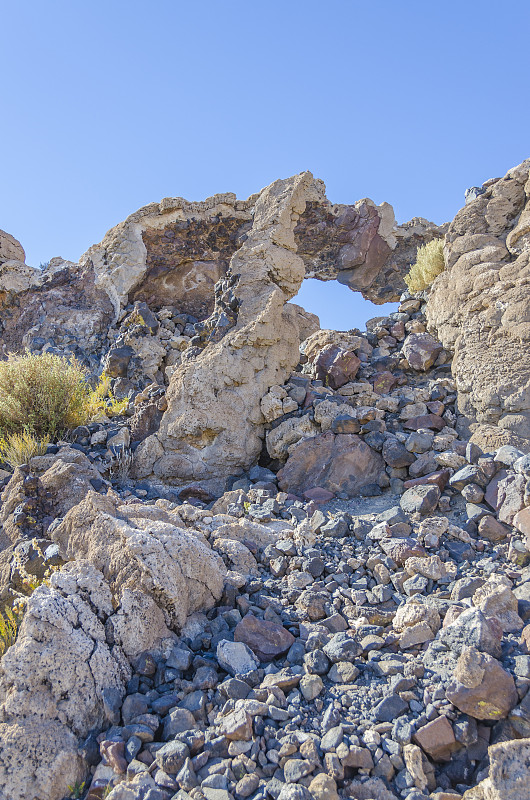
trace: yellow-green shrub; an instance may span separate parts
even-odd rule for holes
[[[119,403],[111,396],[109,379],[102,379],[94,391],[90,386],[85,370],[75,358],[69,359],[49,353],[32,354],[28,352],[23,355],[10,354],[7,360],[0,362],[0,435],[5,437],[11,434],[29,434],[40,440],[58,438],[67,431],[102,416],[122,413],[128,401]]]
[[[443,239],[433,239],[425,245],[418,248],[415,264],[413,264],[409,272],[405,277],[405,281],[410,292],[416,292],[421,291],[431,285],[435,278],[444,270],[445,266],[443,251]]]
[[[0,657],[4,655],[8,648],[16,641],[18,630],[23,614],[21,610],[7,606],[2,612],[0,609]]]
[[[5,437],[0,438],[0,460],[9,466],[13,469],[17,466],[27,463],[32,457],[44,454],[50,441],[49,436],[40,439],[35,436],[26,430],[21,434],[15,433],[9,434]]]

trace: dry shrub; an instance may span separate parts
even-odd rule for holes
[[[67,431],[101,416],[122,413],[125,405],[116,401],[110,393],[110,384],[103,379],[93,391],[90,386],[86,372],[75,358],[68,359],[51,353],[32,354],[28,352],[24,355],[10,354],[7,360],[0,362],[0,435],[7,437],[13,434],[28,434],[39,440],[59,438]]]
[[[405,277],[405,281],[410,292],[419,292],[431,285],[434,280],[445,268],[443,249],[444,239],[433,239],[425,245],[418,248],[415,264],[412,265],[410,271]]]

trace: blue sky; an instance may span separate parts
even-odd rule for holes
[[[440,223],[451,218],[463,204],[464,189],[503,173],[530,155],[530,88],[528,58],[529,3],[443,2],[327,0],[276,0],[254,3],[233,0],[184,3],[177,0],[114,0],[23,2],[2,4],[0,227],[18,237],[26,249],[28,263],[39,264],[56,255],[75,260],[110,228],[142,205],[176,194],[194,201],[225,190],[244,198],[276,179],[308,169],[325,181],[331,201],[349,203],[366,196],[393,204],[398,222],[420,215]],[[323,325],[349,329],[379,312],[343,287],[306,285],[301,296],[306,307],[321,314]]]

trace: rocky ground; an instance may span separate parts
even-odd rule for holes
[[[339,242],[349,253],[355,242],[352,206],[324,210],[320,200],[288,200],[298,212],[283,213],[286,181],[271,194],[281,210],[276,228],[257,204],[251,233],[249,205],[218,196],[214,207],[230,205],[234,219],[213,218],[196,222],[149,229],[135,297],[123,282],[130,277],[115,252],[121,226],[108,233],[106,248],[114,260],[111,299],[120,309],[100,327],[78,341],[34,325],[25,333],[28,348],[76,354],[94,375],[106,372],[116,396],[130,400],[124,416],[82,426],[25,465],[2,475],[0,554],[0,604],[23,599],[26,609],[17,639],[0,662],[0,800],[60,800],[64,797],[118,800],[427,800],[524,800],[530,796],[530,467],[522,368],[482,415],[478,436],[469,431],[469,404],[485,407],[484,395],[460,380],[465,347],[446,331],[439,342],[429,318],[444,316],[438,288],[416,295],[402,294],[398,312],[368,321],[366,331],[322,331],[313,315],[278,302],[278,284],[260,274],[258,289],[235,269],[242,251],[265,253],[284,294],[292,297],[297,265],[291,245],[277,244],[293,228],[306,265],[318,263],[314,242],[341,265],[329,230],[340,230]],[[155,281],[166,246],[183,253],[203,234],[218,258],[214,299],[195,296],[193,309],[160,300],[166,290]],[[522,220],[505,211],[523,185],[520,168],[511,177],[485,185],[467,205],[479,220],[487,217],[521,230]],[[389,217],[385,208],[356,204],[355,213],[372,236],[362,267],[364,278],[383,246],[373,232]],[[473,253],[485,248],[491,260],[504,257],[486,233],[473,233]],[[293,361],[291,342],[278,345],[274,328],[282,319],[301,344]],[[12,287],[3,338],[20,334]],[[381,272],[393,292],[399,280],[402,256]],[[472,325],[463,326],[472,363],[481,364]],[[125,223],[129,243],[145,216],[144,209]],[[3,245],[11,261],[23,258],[10,237]],[[64,292],[60,269],[46,291]],[[97,247],[88,252],[98,270],[103,258]],[[447,239],[459,248],[456,220]],[[369,291],[389,299],[377,280]],[[148,210],[157,219],[172,208]],[[236,453],[247,465],[232,469]],[[477,263],[465,253],[472,274]],[[316,191],[303,175],[306,192]]]

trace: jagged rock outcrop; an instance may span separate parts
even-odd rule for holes
[[[49,586],[41,585],[30,598],[17,640],[2,659],[0,673],[0,796],[4,800],[58,800],[66,794],[68,786],[82,780],[86,768],[77,751],[76,737],[83,736],[109,722],[105,702],[111,692],[117,701],[123,696],[125,683],[130,675],[130,667],[119,647],[106,642],[105,623],[114,611],[110,589],[99,572],[86,562],[75,562],[53,575]]]
[[[150,597],[165,613],[167,623],[178,628],[183,626],[189,614],[212,606],[221,596],[225,572],[224,564],[198,532],[189,532],[178,526],[178,519],[159,509],[117,505],[119,499],[90,492],[85,499],[70,511],[52,533],[53,541],[58,542],[63,559],[84,558],[101,571],[118,599],[125,590],[142,593]],[[153,645],[143,642],[142,650]]]
[[[18,240],[10,234],[0,229],[0,264],[13,260],[25,263],[25,252],[22,246]]]
[[[482,193],[460,211],[449,227],[445,244],[446,269],[434,282],[425,311],[429,324],[445,347],[454,350],[453,368],[458,390],[459,426],[462,431],[473,431],[473,439],[490,451],[507,442],[529,448],[530,434],[530,159],[507,172],[504,178],[486,182]]]
[[[260,400],[270,386],[283,382],[299,361],[299,336],[294,310],[285,303],[296,294],[304,276],[304,264],[296,252],[293,230],[308,201],[323,199],[323,185],[308,172],[284,181],[277,181],[261,193],[255,205],[253,226],[242,246],[232,258],[230,266],[232,274],[240,276],[234,289],[239,303],[237,324],[221,341],[208,347],[192,362],[183,364],[173,375],[167,396],[168,406],[158,433],[144,441],[138,449],[135,464],[136,475],[141,478],[153,474],[159,479],[176,482],[221,478],[251,465],[260,451],[263,432],[263,419],[259,406]]]

